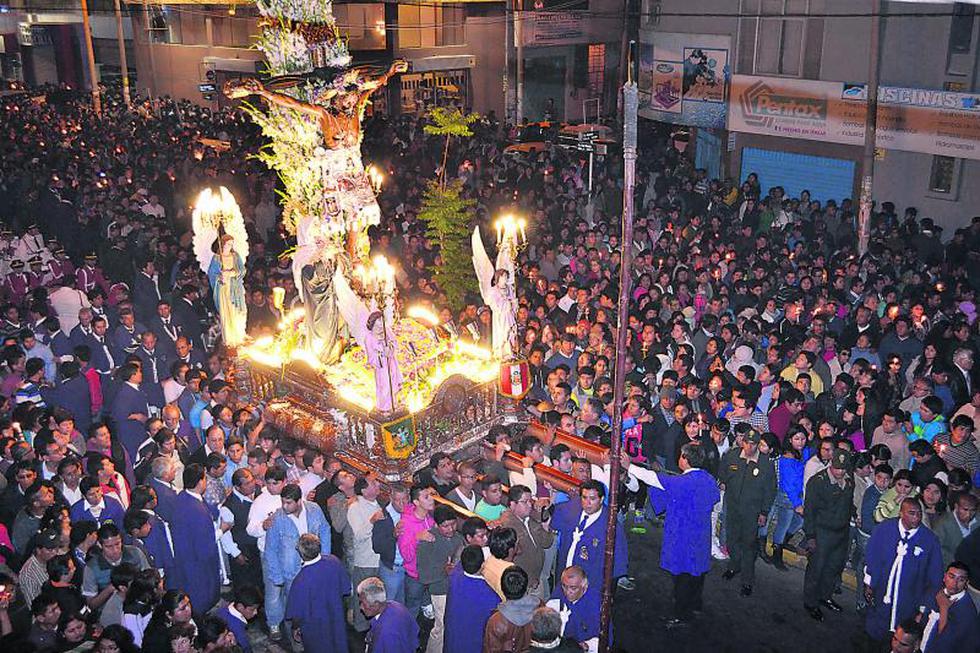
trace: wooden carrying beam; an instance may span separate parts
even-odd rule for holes
[[[532,421],[527,425],[526,433],[537,438],[547,447],[551,447],[557,444],[564,444],[569,447],[572,452],[573,456],[584,458],[601,467],[608,463],[608,447],[589,441],[556,428],[552,429],[536,421]]]
[[[541,464],[536,464],[532,467],[539,482],[546,482],[553,488],[563,492],[576,491],[581,484],[579,480],[552,467]],[[523,464],[523,457],[513,451],[508,451],[501,460],[505,468],[511,471],[520,471],[524,469]]]

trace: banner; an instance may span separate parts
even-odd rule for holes
[[[586,32],[585,12],[567,11],[525,11],[521,13],[522,39],[525,46],[538,46],[567,45],[573,43],[584,43],[589,40],[589,36]]]
[[[640,93],[639,115],[647,118],[678,124],[714,128],[724,128],[727,114],[730,36],[655,32],[643,30],[640,35],[640,68],[638,85]]]
[[[654,110],[678,114],[682,113],[683,75],[683,66],[677,63],[662,61],[655,61],[652,69],[651,95],[649,105]]]
[[[858,146],[864,144],[867,86],[860,84],[738,75],[732,78],[728,124],[731,131],[829,142]],[[976,94],[882,86],[879,90],[876,143],[878,148],[980,160],[980,95]]]

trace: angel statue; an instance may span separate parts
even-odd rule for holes
[[[392,327],[394,323],[394,308],[393,301],[387,301],[383,310],[372,310],[350,287],[344,274],[338,269],[335,273],[334,282],[339,310],[347,324],[353,338],[364,350],[368,363],[373,369],[375,381],[375,408],[382,413],[392,413],[399,405],[397,396],[404,382],[397,359],[397,343]]]
[[[513,359],[514,343],[517,334],[516,323],[517,300],[510,269],[514,268],[509,256],[498,256],[496,271],[485,249],[478,227],[476,227],[472,236],[473,264],[478,279],[481,295],[484,302],[492,310],[492,348],[494,356],[502,361]]]
[[[193,214],[193,239],[194,251],[202,270],[207,273],[213,294],[213,300],[219,314],[221,330],[225,346],[234,347],[243,344],[246,332],[247,312],[244,288],[245,262],[248,254],[248,238],[241,212],[231,193],[222,185],[216,194],[207,188],[199,195]]]

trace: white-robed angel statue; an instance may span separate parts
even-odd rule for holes
[[[248,253],[248,238],[241,212],[231,193],[223,186],[216,193],[206,188],[199,196],[193,213],[194,251],[202,270],[207,273],[212,290],[214,303],[219,314],[222,337],[226,346],[234,347],[243,344],[246,332],[247,314],[244,287],[245,263]]]
[[[403,379],[397,360],[397,344],[393,329],[394,311],[393,302],[387,302],[384,312],[369,307],[351,288],[339,267],[334,273],[334,284],[339,312],[347,324],[353,338],[364,350],[368,363],[373,369],[375,381],[375,408],[384,413],[392,413],[399,405],[397,397],[403,383]]]
[[[508,265],[498,257],[498,265],[496,271],[485,249],[478,227],[476,227],[472,236],[473,263],[484,303],[491,308],[492,316],[492,347],[494,356],[503,361],[513,358],[513,348],[516,335],[516,316],[517,302],[510,270]]]

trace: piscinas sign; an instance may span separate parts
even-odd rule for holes
[[[820,141],[861,146],[864,141],[866,110],[866,88],[861,84],[738,75],[732,77],[728,127],[732,131]],[[882,148],[975,159],[980,159],[980,95],[897,87],[882,87],[879,92],[877,146]]]

